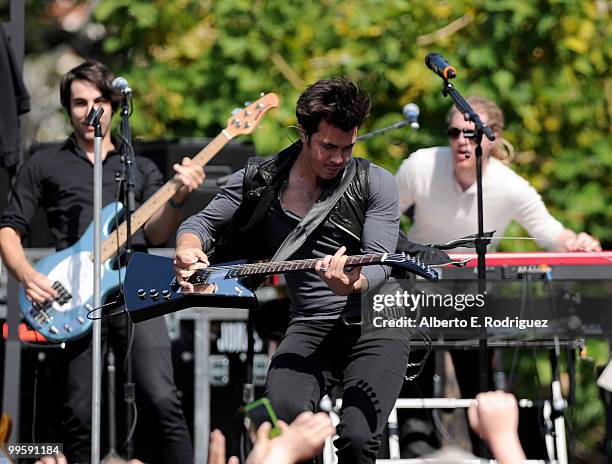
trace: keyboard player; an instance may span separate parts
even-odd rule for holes
[[[449,147],[435,147],[418,150],[403,162],[396,175],[400,192],[400,208],[403,213],[413,208],[413,222],[407,238],[415,243],[442,243],[477,232],[476,161],[474,139],[465,136],[475,127],[471,121],[465,121],[463,115],[453,106],[448,116]],[[505,118],[499,106],[490,100],[482,97],[472,97],[467,100],[483,120],[494,131],[496,138],[494,142],[482,137],[483,163],[484,229],[502,235],[512,220],[516,220],[542,247],[557,251],[602,251],[598,240],[583,232],[578,233],[566,228],[550,214],[536,190],[524,179],[510,169],[503,161],[508,161],[513,150],[510,144],[501,137]]]
[[[474,124],[465,120],[462,113],[453,106],[447,117],[449,146],[427,148],[416,151],[402,163],[396,175],[400,193],[400,206],[402,213],[410,211],[413,221],[407,239],[419,243],[445,243],[477,232],[476,160],[474,139],[469,137]],[[504,114],[495,102],[483,97],[474,96],[467,100],[484,122],[494,131],[496,139],[492,142],[482,137],[483,165],[484,230],[502,234],[514,219],[544,248],[559,251],[602,251],[598,240],[584,232],[577,233],[565,227],[550,214],[536,190],[524,179],[510,169],[503,161],[508,161],[513,151],[511,145],[501,137],[504,124]],[[431,422],[412,418],[404,424],[409,439],[401,457],[414,457],[430,450],[436,443]],[[473,398],[478,390],[477,352],[453,352],[455,367],[463,398]],[[431,396],[432,388],[430,378],[434,370],[430,367],[416,384],[417,392],[403,392],[409,396],[418,395]],[[452,251],[462,252],[475,251],[459,248]],[[417,426],[408,426],[409,421]]]

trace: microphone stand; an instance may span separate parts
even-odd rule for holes
[[[93,307],[101,308],[101,279],[102,275],[101,258],[101,230],[102,224],[101,220],[102,198],[103,169],[102,162],[102,142],[103,138],[100,120],[104,110],[101,106],[96,109],[92,107],[87,120],[88,125],[94,127],[94,196],[93,200],[94,226],[93,236],[94,278]],[[98,464],[100,456],[100,428],[101,406],[101,320],[98,316],[93,319],[92,352],[92,411],[91,460],[92,464]]]
[[[478,294],[484,294],[486,287],[486,265],[485,258],[487,246],[491,241],[484,232],[483,195],[482,184],[482,148],[481,144],[483,135],[486,135],[489,140],[493,141],[495,137],[492,131],[480,118],[470,105],[447,79],[443,77],[444,81],[442,91],[443,96],[450,96],[459,110],[463,113],[466,121],[472,121],[475,126],[475,134],[474,138],[476,145],[475,153],[476,157],[477,206],[478,232],[474,241],[477,255]],[[487,331],[482,314],[479,319],[480,326],[479,335],[479,392],[486,392],[489,388],[489,373]],[[487,448],[481,438],[480,443],[481,454]]]
[[[131,235],[131,216],[135,210],[134,189],[135,185],[134,168],[134,153],[132,145],[131,127],[129,122],[130,112],[130,92],[124,90],[121,105],[121,117],[120,132],[122,136],[121,155],[124,166],[124,175],[123,179],[124,185],[123,193],[125,209],[126,237],[126,244],[124,253],[124,262],[127,266],[133,252]],[[124,400],[126,407],[126,413],[125,418],[127,438],[125,444],[125,456],[128,460],[132,458],[134,453],[132,434],[134,426],[135,386],[133,379],[131,353],[131,340],[133,336],[132,322],[126,310],[125,312],[126,344],[124,395]]]
[[[365,134],[359,136],[355,139],[358,141],[366,140],[390,130],[398,129],[407,125],[412,125],[413,122],[406,119],[404,119],[393,124],[389,126],[381,128]]]

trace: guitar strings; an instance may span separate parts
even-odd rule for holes
[[[268,267],[292,265],[314,265],[320,259],[314,258],[306,259],[290,261],[266,262],[259,263],[239,264],[220,266],[211,266],[197,271],[201,272],[212,271],[212,272],[221,271],[226,271],[245,269],[254,269],[259,270]],[[365,262],[364,258],[372,259],[380,259],[385,253],[381,253],[375,254],[371,253],[371,254],[351,256],[348,258],[360,259]],[[351,263],[354,267],[357,264]]]

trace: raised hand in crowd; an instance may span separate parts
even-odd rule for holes
[[[63,454],[59,454],[55,456],[47,456],[43,457],[35,462],[35,464],[69,464],[66,458]],[[133,459],[129,461],[127,461],[121,458],[112,456],[114,457],[107,458],[102,460],[102,464],[144,464],[143,462],[137,459]]]
[[[515,397],[511,394],[501,391],[492,391],[484,393],[479,393],[476,397],[476,401],[468,410],[469,423],[473,430],[487,442],[499,464],[514,464],[523,462],[525,458],[518,436],[518,407]]]
[[[226,441],[225,437],[221,431],[216,429],[211,432],[208,450],[208,464],[239,464],[238,458],[234,456],[230,457],[229,461],[226,461]]]
[[[247,459],[247,464],[294,464],[314,457],[322,450],[326,439],[336,431],[328,415],[324,413],[314,414],[308,411],[302,413],[289,425],[282,421],[277,422],[282,432],[280,436],[270,439],[269,435],[271,428],[271,424],[267,422],[261,425],[257,431],[255,444]],[[225,436],[218,430],[214,430],[210,436],[208,459],[208,464],[238,464],[238,458],[232,456],[226,463]]]
[[[59,455],[51,456],[47,456],[43,457],[35,462],[35,464],[68,464],[66,457],[62,454],[57,454]]]
[[[313,414],[311,411],[301,413],[289,426],[282,421],[277,422],[282,431],[281,435],[273,439],[268,438],[271,425],[267,422],[259,428],[254,449],[247,459],[247,464],[291,464],[301,462],[317,455],[323,448],[326,438],[333,434],[335,430],[328,415],[324,413]]]

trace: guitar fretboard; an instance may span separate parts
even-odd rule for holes
[[[295,272],[314,270],[319,259],[305,259],[303,260],[281,261],[237,265],[233,265],[221,267],[209,267],[202,272],[213,272],[219,270],[228,270],[228,277],[232,278],[250,276],[280,274]],[[378,253],[376,254],[371,254],[352,256],[347,257],[345,267],[355,267],[380,264],[387,255],[386,253]]]

